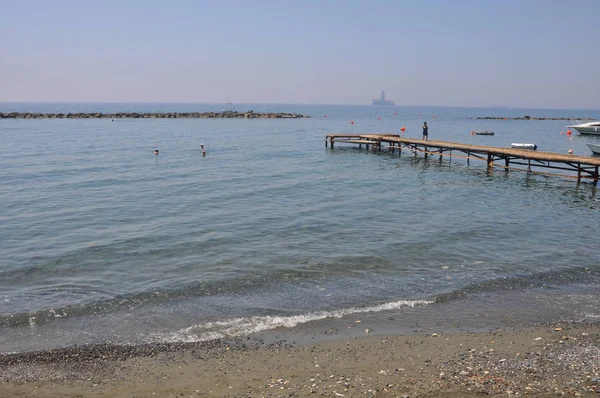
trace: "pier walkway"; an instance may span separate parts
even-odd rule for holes
[[[425,157],[429,155],[439,155],[441,161],[443,156],[465,158],[469,165],[471,158],[486,161],[488,168],[501,167],[507,170],[526,171],[530,173],[553,175],[580,179],[592,179],[596,184],[599,179],[600,157],[578,156],[531,150],[466,144],[433,140],[425,141],[420,139],[406,138],[396,134],[327,134],[325,141],[325,145],[333,149],[335,144],[354,144],[361,148],[364,144],[366,149],[372,148],[380,151],[385,143],[392,153],[397,149],[400,157],[403,149],[413,152],[415,156],[419,153],[423,153]],[[575,175],[541,172],[536,169],[545,169],[543,168],[574,172]],[[526,168],[515,168],[510,165],[528,166]],[[462,153],[463,155],[452,154],[453,151]]]

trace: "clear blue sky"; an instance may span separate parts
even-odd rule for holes
[[[228,95],[233,103],[367,104],[383,89],[399,105],[498,106],[600,109],[600,0],[468,0],[376,1],[199,0],[155,1],[151,0],[93,1],[0,0],[0,101],[97,102],[226,102]]]

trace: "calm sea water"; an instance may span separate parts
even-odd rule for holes
[[[561,320],[592,321],[600,318],[600,256],[598,248],[600,194],[596,186],[567,179],[486,170],[482,162],[417,157],[339,147],[326,150],[323,137],[329,133],[396,133],[405,125],[408,137],[420,137],[420,124],[428,120],[431,139],[500,146],[516,142],[535,142],[541,150],[590,155],[585,143],[599,140],[574,134],[571,139],[562,134],[568,121],[484,121],[470,119],[477,116],[600,117],[599,111],[348,106],[232,105],[236,110],[289,111],[312,115],[310,119],[238,120],[234,119],[112,120],[0,120],[2,151],[0,159],[0,352],[10,352],[98,342],[192,341],[262,332],[267,335],[317,336],[364,334],[365,324],[377,333],[406,333],[425,330],[475,330]],[[170,104],[3,104],[0,111],[81,112],[223,110],[223,105]],[[470,130],[493,130],[496,136],[471,136]],[[203,143],[208,155],[202,158],[199,144]]]

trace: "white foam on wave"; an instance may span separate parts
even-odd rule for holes
[[[412,307],[433,304],[432,300],[400,300],[367,307],[341,309],[333,311],[321,311],[289,316],[263,316],[245,317],[194,325],[175,332],[152,334],[147,341],[156,342],[195,342],[243,336],[262,331],[280,328],[292,328],[300,324],[331,318],[341,318],[348,315],[367,313],[373,313],[397,309],[404,307]]]

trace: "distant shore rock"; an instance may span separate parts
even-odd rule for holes
[[[0,119],[96,119],[138,119],[142,118],[147,119],[184,118],[259,118],[263,119],[268,118],[310,118],[310,116],[294,113],[285,113],[275,112],[261,113],[250,110],[245,112],[232,111],[214,112],[154,112],[146,113],[130,112],[108,113],[93,112],[79,113],[45,113],[23,112],[0,112]]]
[[[488,116],[483,117],[475,117],[470,119],[485,120],[551,120],[558,121],[556,120],[575,121],[589,121],[596,120],[593,118],[582,118],[560,117],[533,117],[529,116],[515,117],[506,117]]]

